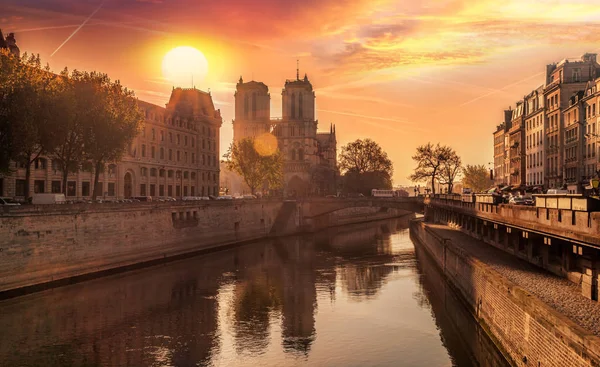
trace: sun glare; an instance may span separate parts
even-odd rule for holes
[[[171,50],[163,57],[162,68],[163,76],[177,87],[191,87],[197,85],[203,81],[208,72],[208,61],[201,51],[193,47],[185,46],[181,46]]]

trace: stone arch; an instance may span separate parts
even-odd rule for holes
[[[288,182],[286,186],[287,186],[287,191],[289,196],[298,197],[304,197],[308,195],[310,187],[310,184],[295,174]]]
[[[124,186],[123,197],[126,198],[130,198],[135,195],[134,194],[135,182],[135,173],[131,170],[130,169],[125,172],[124,179],[123,178]]]

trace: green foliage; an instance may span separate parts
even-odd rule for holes
[[[389,177],[393,177],[393,165],[386,152],[384,152],[378,144],[369,138],[363,140],[359,139],[342,147],[339,159],[339,164],[340,170],[344,173],[351,171],[359,173],[372,172],[385,172]]]
[[[275,189],[281,187],[283,183],[283,157],[280,151],[276,151],[270,155],[261,155],[257,150],[255,144],[255,140],[251,138],[246,138],[232,144],[224,157],[228,169],[239,174],[250,189],[253,195],[258,187],[262,187],[266,183],[270,189]]]
[[[461,160],[453,149],[447,146],[441,146],[439,143],[435,145],[428,143],[426,145],[418,146],[416,154],[411,158],[418,164],[409,178],[412,182],[419,182],[430,181],[432,188],[432,193],[435,194],[435,182],[436,180],[449,185],[450,190],[456,177],[460,171]]]
[[[463,187],[467,188],[471,188],[475,193],[480,193],[493,186],[493,182],[490,178],[489,170],[483,165],[467,165],[463,170]]]
[[[387,155],[377,143],[370,139],[359,139],[342,147],[339,159],[339,166],[342,172],[344,172],[343,179],[344,192],[351,193],[361,193],[365,195],[370,195],[372,189],[392,189],[393,164]]]
[[[66,189],[67,173],[76,171],[82,162],[89,159],[96,168],[94,185],[96,189],[99,174],[106,162],[119,160],[127,147],[137,134],[144,117],[137,107],[137,102],[132,92],[123,87],[118,81],[112,83],[107,75],[95,72],[84,72],[74,71],[70,74],[66,69],[59,75],[51,73],[48,66],[42,67],[39,57],[25,54],[20,59],[4,51],[0,51],[0,172],[8,172],[11,160],[26,166],[26,193],[29,193],[30,164],[41,155],[47,155],[56,161],[63,172],[63,189]]]

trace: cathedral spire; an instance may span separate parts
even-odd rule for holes
[[[297,80],[301,80],[299,78],[299,61],[297,58]]]

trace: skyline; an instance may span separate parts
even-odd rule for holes
[[[452,146],[462,157],[465,164],[487,164],[493,161],[493,131],[502,119],[502,111],[544,82],[545,65],[566,58],[577,58],[587,52],[598,52],[599,9],[591,7],[592,1],[509,2],[500,8],[491,2],[441,1],[432,4],[404,4],[387,0],[371,1],[313,1],[288,4],[272,0],[257,1],[251,4],[238,0],[199,4],[192,1],[139,0],[135,1],[8,0],[0,24],[4,33],[14,32],[22,52],[37,53],[57,71],[63,68],[102,71],[135,91],[138,98],[164,107],[173,85],[162,77],[161,64],[165,53],[178,46],[192,46],[202,51],[208,60],[208,74],[204,81],[195,83],[196,88],[211,91],[217,108],[221,109],[224,122],[221,131],[221,154],[226,151],[232,138],[233,94],[238,79],[262,81],[269,86],[273,116],[281,116],[281,89],[286,79],[295,78],[296,60],[300,59],[300,74],[307,73],[315,89],[320,130],[326,130],[332,122],[338,126],[338,148],[358,138],[370,137],[378,142],[394,162],[394,184],[409,184],[408,176],[414,167],[411,157],[418,145],[432,141]]]

